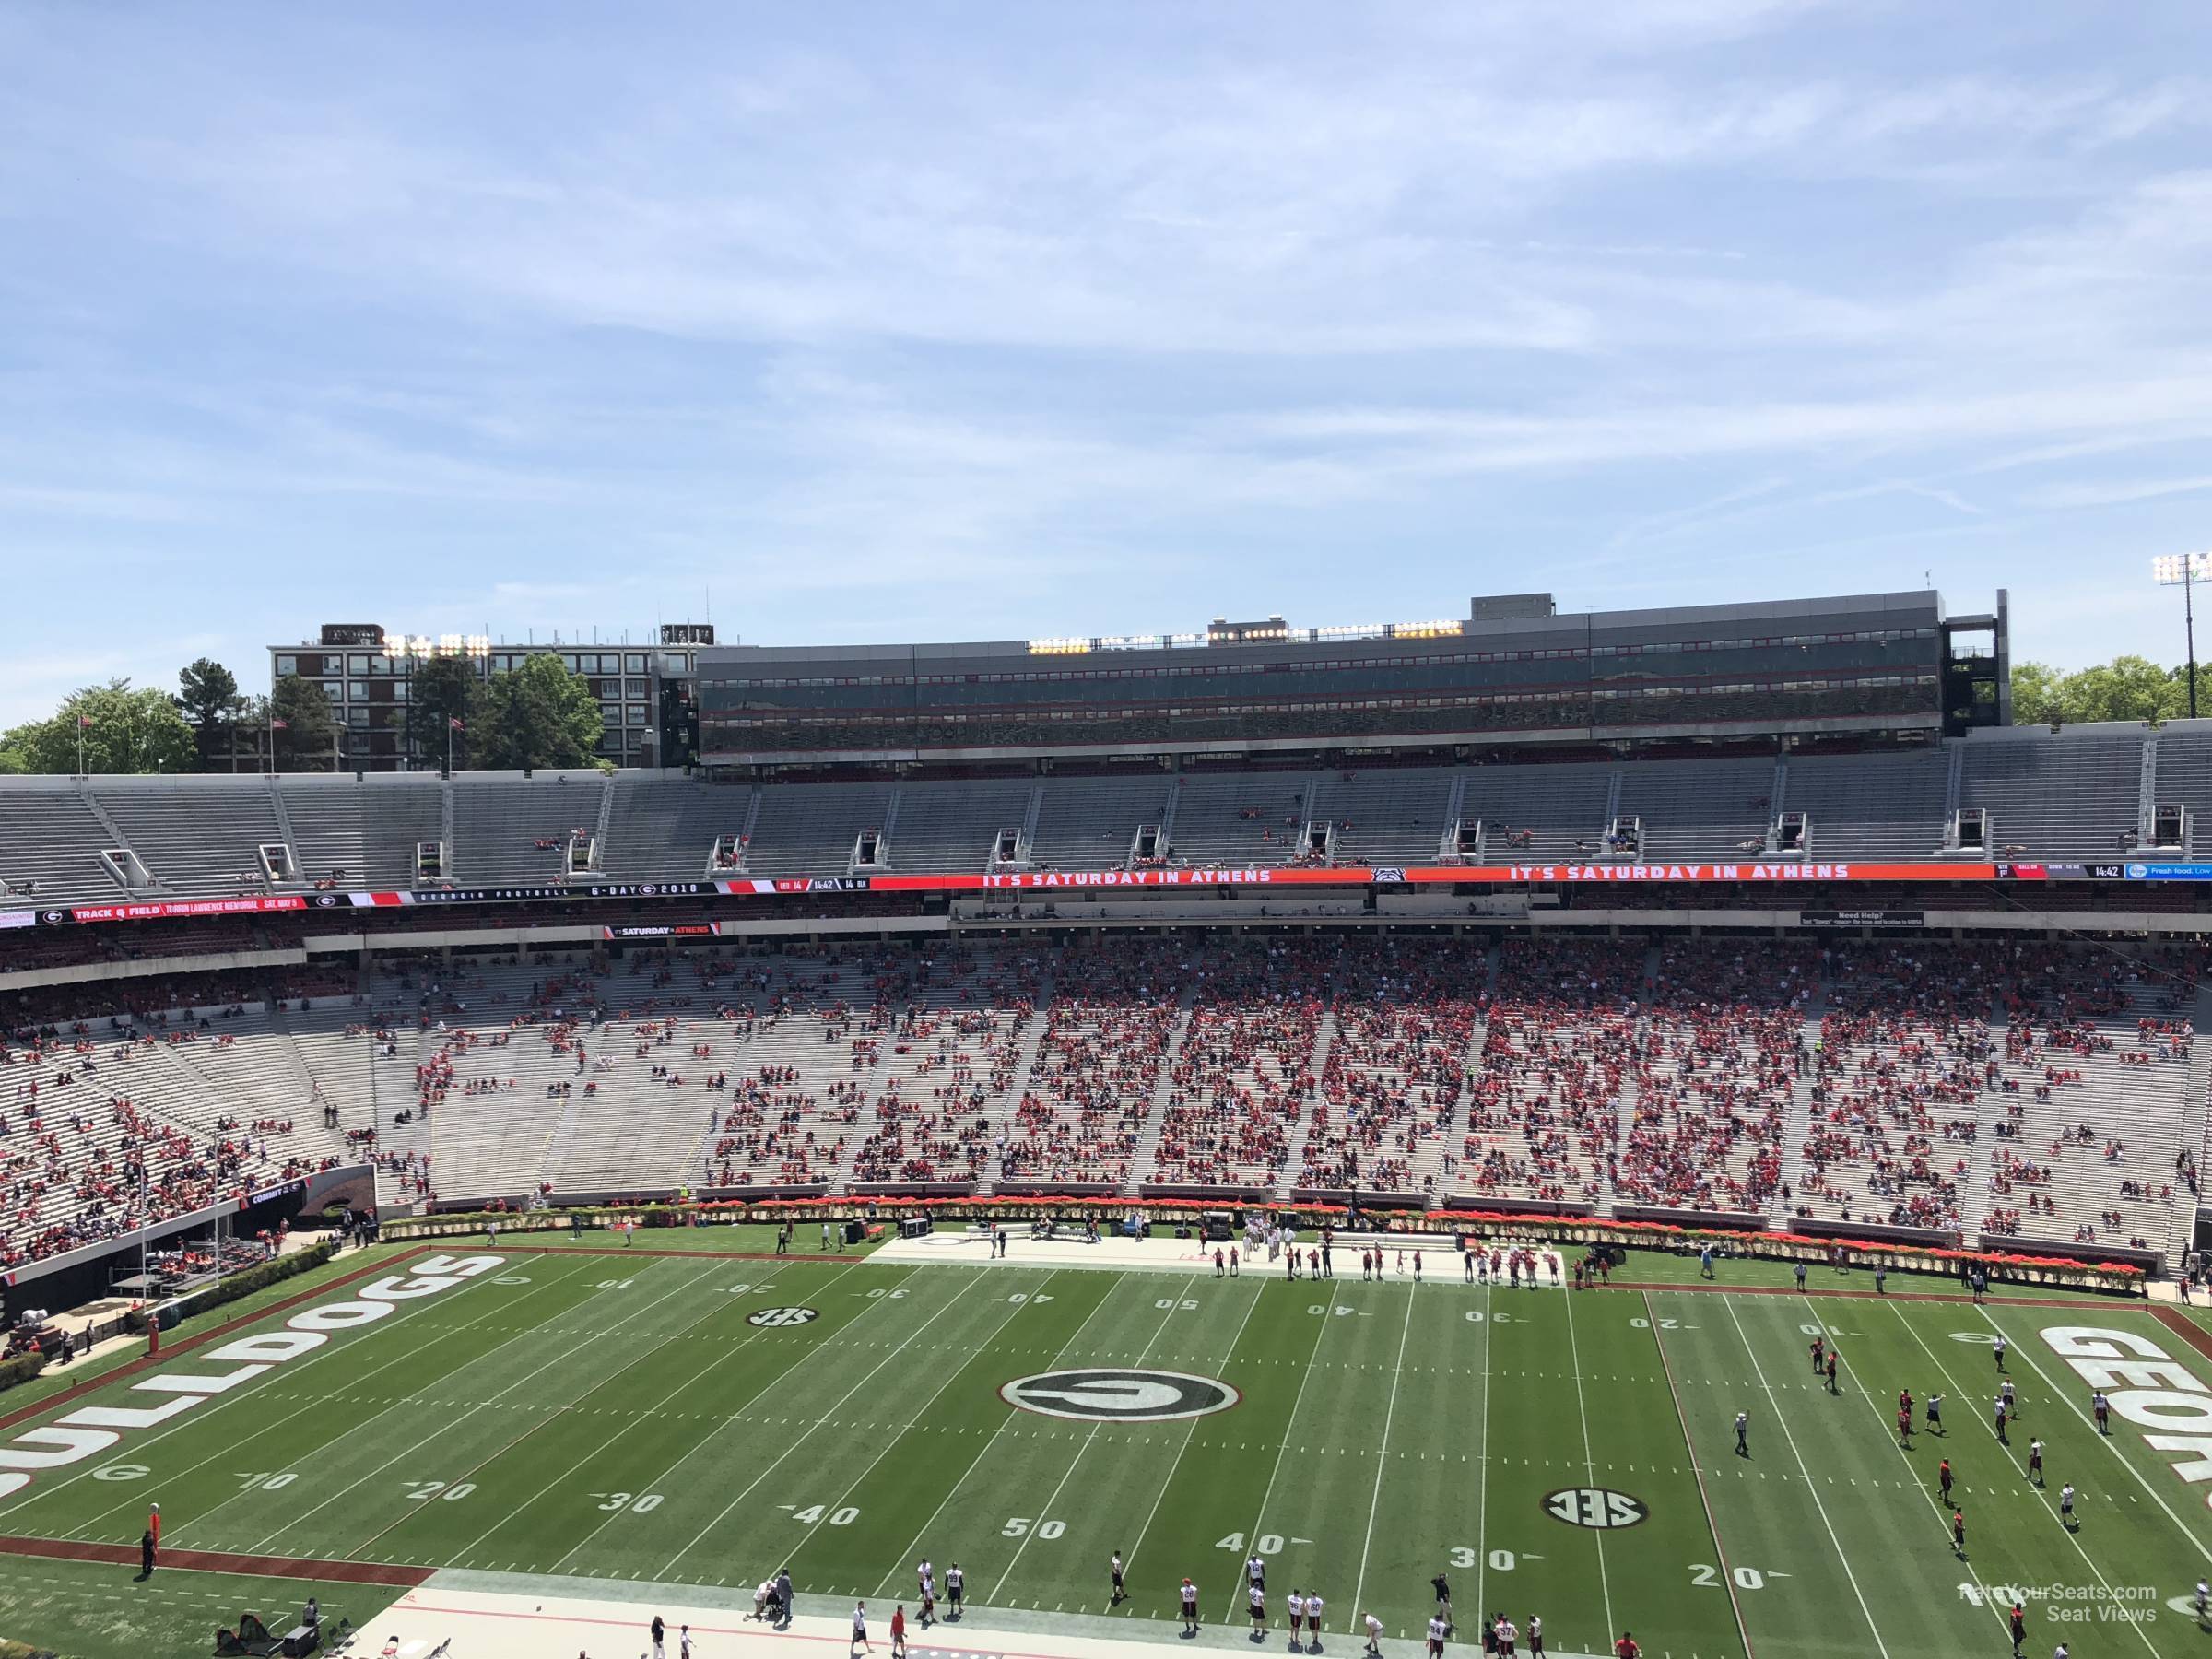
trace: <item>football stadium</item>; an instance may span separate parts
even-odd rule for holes
[[[1638,611],[1563,612],[1543,593],[1480,597],[1451,621],[1312,626],[1222,620],[1176,635],[699,650],[696,766],[0,777],[0,1145],[10,1386],[0,1394],[0,1593],[10,1631],[65,1653],[724,1655],[836,1646],[1043,1659],[1134,1659],[1159,1644],[1328,1653],[1759,1655],[2200,1653],[2212,1641],[2212,1335],[2196,1296],[2207,1080],[2194,1038],[2207,1014],[2212,721],[2016,723],[2006,597],[1964,613],[1927,590]]]

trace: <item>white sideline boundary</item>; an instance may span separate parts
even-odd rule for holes
[[[849,1605],[801,1594],[797,1616],[780,1627],[750,1619],[750,1590],[710,1590],[694,1584],[609,1583],[605,1597],[462,1588],[455,1579],[480,1585],[494,1574],[441,1574],[359,1625],[343,1653],[353,1659],[557,1659],[651,1658],[650,1621],[657,1611],[665,1619],[666,1659],[679,1659],[681,1626],[690,1625],[696,1659],[834,1659],[852,1653]],[[1177,1638],[1173,1620],[1159,1621],[1157,1639],[1088,1634],[1083,1628],[1104,1619],[1000,1616],[974,1607],[961,1622],[919,1629],[909,1607],[908,1659],[1153,1659],[1198,1648],[1254,1653],[1244,1621],[1208,1625],[1195,1640]],[[889,1618],[898,1599],[882,1597],[868,1604],[872,1659],[890,1659]],[[1324,1659],[1358,1659],[1364,1636],[1332,1631],[1306,1651]],[[1382,1638],[1384,1659],[1418,1659],[1426,1648],[1422,1635],[1390,1632]],[[1287,1636],[1278,1624],[1259,1652],[1278,1653]],[[1479,1655],[1480,1645],[1454,1641],[1446,1649],[1454,1655]],[[1594,1655],[1554,1649],[1556,1659],[1599,1659]],[[540,1581],[585,1590],[594,1587],[586,1580]]]
[[[911,1265],[971,1265],[1158,1272],[1205,1277],[1211,1273],[1214,1246],[1195,1240],[1161,1237],[1133,1239],[1109,1233],[1093,1244],[1074,1237],[1033,1241],[1022,1228],[1009,1230],[1007,1254],[1002,1261],[991,1258],[988,1233],[946,1229],[915,1237],[888,1240],[870,1255],[872,1263]],[[1394,1241],[1384,1246],[1385,1279],[1412,1281],[1411,1257],[1418,1249],[1423,1257],[1423,1283],[1441,1286],[1463,1284],[1459,1253],[1447,1241],[1426,1238],[1421,1243]],[[1354,1235],[1333,1248],[1334,1278],[1358,1280],[1358,1256],[1365,1235]],[[1546,1288],[1569,1282],[1568,1262],[1557,1249],[1538,1249],[1539,1286]],[[1283,1261],[1269,1263],[1264,1248],[1241,1259],[1239,1277],[1286,1279]],[[1409,1263],[1402,1274],[1395,1264],[1402,1253]],[[1318,1249],[1318,1244],[1301,1241],[1299,1250]],[[1235,1242],[1241,1253],[1245,1250],[1241,1236]],[[1309,1282],[1301,1267],[1299,1282]]]

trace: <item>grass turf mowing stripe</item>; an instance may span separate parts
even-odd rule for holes
[[[858,1307],[826,1293],[847,1279],[852,1267],[841,1267],[814,1286],[815,1272],[786,1267],[775,1274],[771,1293],[781,1304],[809,1297],[829,1304],[811,1321],[759,1327],[761,1341],[744,1345],[742,1360],[716,1359],[677,1396],[678,1408],[631,1426],[637,1437],[617,1456],[604,1441],[548,1496],[512,1509],[503,1536],[507,1557],[534,1572],[539,1560],[553,1559],[556,1569],[581,1556],[587,1570],[604,1575],[638,1577],[691,1528],[686,1503],[707,1501],[684,1489],[669,1490],[672,1476],[709,1447],[724,1447],[735,1426],[746,1421],[794,1374],[820,1361],[833,1361],[868,1318],[905,1303],[863,1298]],[[565,1512],[581,1496],[588,1529],[577,1538]],[[498,1501],[508,1480],[531,1473],[500,1470],[488,1491]],[[716,1474],[735,1480],[741,1467],[733,1462]],[[602,1543],[603,1534],[619,1525],[622,1536]]]
[[[983,1559],[959,1541],[966,1535],[950,1517],[976,1471],[1009,1442],[1009,1432],[1024,1417],[998,1396],[997,1387],[1017,1374],[1038,1370],[1040,1351],[1049,1356],[1041,1369],[1057,1369],[1115,1292],[1130,1281],[1057,1272],[1041,1290],[1009,1292],[1023,1299],[1018,1337],[1025,1346],[1017,1353],[1002,1353],[997,1344],[979,1348],[960,1369],[935,1437],[911,1430],[852,1497],[862,1512],[861,1524],[849,1533],[815,1535],[804,1562],[811,1579],[842,1585],[884,1597],[910,1562],[924,1558],[953,1562]],[[947,1465],[938,1448],[950,1440],[955,1456],[971,1435],[983,1441],[903,1547],[887,1552],[884,1544],[905,1534],[904,1519],[870,1522],[867,1517],[918,1509]],[[935,1547],[953,1533],[953,1548]],[[994,1487],[994,1505],[1006,1489]]]
[[[342,1354],[360,1360],[388,1347],[397,1350],[359,1375],[361,1382],[421,1357],[414,1339],[418,1328],[463,1310],[475,1311],[460,1328],[472,1328],[505,1310],[497,1300],[477,1295],[488,1281],[478,1277],[444,1300],[429,1300],[404,1307],[349,1338],[338,1332],[321,1348],[253,1382],[226,1394],[172,1425],[129,1442],[122,1456],[142,1466],[157,1446],[173,1445],[186,1455],[203,1446],[213,1448],[180,1469],[152,1477],[148,1485],[164,1492],[171,1517],[191,1515],[199,1493],[178,1483],[219,1461],[236,1461],[236,1453],[328,1402],[323,1395],[232,1438],[219,1432],[229,1428],[229,1414],[249,1400],[261,1406],[290,1396],[290,1385],[310,1375],[327,1375],[321,1368]],[[0,1512],[0,1518],[18,1515],[29,1524],[43,1518],[50,1501],[67,1511],[76,1500],[62,1498],[87,1478],[100,1479],[114,1461],[111,1458],[42,1488]],[[119,1512],[133,1512],[143,1506],[142,1488],[78,1519],[65,1535],[82,1535]],[[257,1322],[228,1335],[258,1335],[267,1324]],[[288,1465],[260,1451],[253,1459],[272,1461],[272,1473]],[[118,1391],[117,1401],[129,1398],[127,1392]]]
[[[2185,1524],[2153,1487],[2115,1436],[2100,1435],[2097,1437],[2200,1555],[2212,1550],[2206,1536]],[[2061,1390],[2037,1358],[2030,1343],[2020,1343],[2016,1349],[2027,1358],[2030,1366],[2052,1391],[2052,1397],[2065,1402],[2067,1408],[2079,1422],[2093,1428],[2093,1420],[2088,1411],[2071,1392]],[[2004,1330],[1985,1308],[1976,1309],[1993,1330]]]
[[[934,1323],[983,1281],[982,1271],[971,1270],[970,1279],[958,1292],[857,1382],[816,1422],[806,1427],[775,1461],[759,1474],[661,1569],[656,1577],[667,1578],[685,1556],[692,1551],[787,1458],[816,1433],[822,1424],[894,1360],[906,1351]]]
[[[1256,1545],[1289,1444],[1289,1436],[1309,1383],[1317,1368],[1320,1351],[1334,1319],[1325,1313],[1319,1318],[1313,1343],[1300,1374],[1300,1384],[1281,1430],[1282,1438],[1277,1446],[1269,1477],[1249,1535],[1257,1556]],[[1237,1575],[1238,1587],[1229,1597],[1223,1620],[1231,1622],[1247,1613],[1246,1573],[1241,1569]],[[1323,1285],[1330,1286],[1333,1296],[1333,1281],[1324,1280]]]
[[[788,1455],[794,1424],[803,1435],[830,1420],[821,1403],[826,1392],[848,1393],[842,1379],[868,1365],[867,1352],[905,1339],[910,1327],[943,1311],[938,1293],[964,1294],[967,1283],[910,1268],[883,1270],[871,1267],[867,1276],[888,1281],[860,1290],[817,1298],[828,1306],[802,1308],[815,1318],[776,1329],[777,1350],[757,1351],[753,1368],[763,1374],[734,1410],[727,1410],[720,1378],[711,1371],[700,1385],[703,1401],[713,1407],[702,1430],[676,1425],[650,1430],[645,1443],[660,1466],[643,1481],[618,1473],[609,1487],[662,1499],[655,1506],[608,1510],[582,1540],[547,1539],[557,1572],[591,1549],[599,1552],[584,1568],[608,1576],[659,1577],[671,1550],[684,1548],[712,1524],[724,1491],[743,1482],[754,1483]],[[788,1268],[778,1271],[779,1297],[818,1296]],[[597,1541],[618,1520],[622,1533],[608,1545]]]
[[[865,1487],[869,1477],[883,1461],[941,1400],[947,1389],[965,1374],[965,1368],[947,1366],[937,1384],[890,1437],[886,1440],[858,1474],[848,1478],[839,1476],[841,1482],[833,1499],[819,1507],[820,1512],[814,1521],[803,1523],[806,1528],[796,1546],[787,1553],[798,1557],[822,1535],[825,1523],[841,1527],[852,1524],[852,1521],[838,1521],[837,1516],[853,1512],[854,1521],[863,1511],[853,1500]],[[969,1352],[989,1351],[1002,1334],[1030,1305],[1027,1293],[1012,1292],[1006,1300],[1007,1306],[989,1333],[970,1346]],[[1042,1283],[1049,1286],[1058,1275],[1049,1273]]]
[[[1181,1434],[1173,1439],[1175,1451],[1165,1477],[1159,1481],[1150,1505],[1125,1559],[1125,1577],[1134,1580],[1135,1561],[1151,1532],[1152,1525],[1202,1418],[1188,1419]],[[1254,1289],[1224,1353],[1224,1368],[1234,1374],[1236,1358],[1254,1311],[1261,1302],[1264,1286]],[[1177,1587],[1177,1611],[1180,1616],[1180,1583]]]
[[[498,1518],[452,1551],[444,1564],[456,1567],[484,1546],[512,1533],[508,1548],[494,1555],[515,1563],[528,1559],[533,1568],[545,1533],[533,1523],[533,1512],[555,1494],[584,1489],[577,1476],[588,1465],[608,1460],[618,1443],[629,1441],[658,1418],[687,1419],[700,1415],[681,1409],[690,1394],[717,1394],[727,1385],[727,1376],[715,1376],[712,1389],[700,1389],[701,1381],[731,1365],[744,1370],[754,1356],[747,1350],[781,1327],[748,1324],[747,1334],[727,1355],[708,1345],[695,1368],[681,1374],[674,1386],[653,1395],[652,1405],[629,1416],[613,1432],[593,1442],[524,1497],[508,1496],[497,1464],[482,1465],[475,1473],[478,1487],[489,1499]],[[741,1291],[732,1288],[694,1324],[704,1324],[725,1312],[748,1317],[755,1288],[747,1284]],[[618,1501],[597,1505],[612,1514],[651,1493],[621,1491]],[[416,1508],[408,1523],[415,1526],[441,1512],[424,1504]],[[861,1264],[853,1260],[819,1288],[824,1294]],[[612,1486],[605,1491],[589,1491],[586,1496],[599,1500],[618,1496]],[[619,1381],[633,1380],[642,1368],[633,1365]],[[785,1364],[796,1363],[800,1354],[794,1352]],[[535,1476],[536,1467],[516,1471]]]
[[[1382,1438],[1382,1455],[1378,1456],[1366,1525],[1363,1529],[1359,1567],[1356,1576],[1353,1606],[1364,1606],[1365,1584],[1371,1554],[1375,1522],[1378,1517],[1392,1429],[1394,1421],[1400,1382],[1404,1376],[1406,1346],[1413,1324],[1414,1296],[1408,1294],[1401,1328],[1396,1359],[1393,1367],[1392,1381],[1385,1409]]]
[[[1579,1342],[1576,1333],[1574,1309],[1578,1297],[1567,1292],[1566,1323],[1570,1344],[1570,1361],[1574,1376],[1578,1417],[1581,1423],[1584,1457],[1585,1484],[1597,1485],[1597,1470],[1592,1444]],[[1605,1550],[1606,1533],[1603,1529],[1594,1531],[1606,1628],[1609,1633],[1615,1625],[1613,1602]]]
[[[1900,1326],[1908,1334],[1930,1364],[1959,1398],[1959,1384],[1949,1368],[1929,1346],[1900,1308],[1892,1307],[1892,1311]],[[2117,1603],[2111,1582],[2074,1533],[2061,1526],[2060,1531],[2108,1595]],[[2030,1487],[2049,1520],[2054,1526],[2060,1523],[2059,1513],[2047,1494]],[[2155,1654],[2157,1649],[2150,1644],[2147,1633],[2139,1626],[2134,1626],[2136,1631]],[[2006,1624],[2006,1616],[1993,1606],[1992,1610],[2002,1628]],[[1994,1423],[1985,1420],[1983,1431],[1994,1441]],[[1898,1454],[1911,1464],[1911,1453],[1900,1444]],[[1916,1482],[1925,1495],[1927,1487],[1916,1477]],[[1936,1496],[1927,1493],[1931,1503],[1936,1503]],[[1937,1504],[1937,1514],[1941,1517],[1941,1507]]]
[[[1716,1561],[1727,1593],[1733,1617],[1747,1659],[1751,1659],[1752,1649],[1733,1571],[1722,1542],[1681,1398],[1666,1352],[1663,1331],[1665,1323],[1646,1293],[1642,1298],[1646,1319],[1660,1359],[1668,1392],[1680,1429],[1684,1452],[1696,1485],[1708,1535],[1714,1547]]]
[[[365,1483],[400,1462],[419,1459],[425,1448],[460,1430],[517,1390],[540,1382],[563,1365],[569,1357],[557,1351],[542,1363],[461,1412],[438,1423],[430,1431],[406,1444],[346,1484],[333,1487],[311,1510],[287,1519],[254,1547],[257,1551],[276,1537],[294,1532],[329,1506],[352,1496]],[[695,1288],[707,1275],[701,1272],[676,1284],[635,1306],[601,1335],[614,1335],[623,1325]],[[529,1409],[544,1413],[521,1431],[526,1435],[606,1381],[601,1377],[565,1402],[548,1407],[541,1398],[527,1402]],[[461,1477],[441,1483],[447,1494],[465,1480],[465,1472]],[[381,1528],[363,1542],[363,1548],[385,1529]],[[358,1515],[360,1506],[353,1505],[348,1512]]]
[[[1812,1477],[1789,1426],[1788,1411],[1767,1382],[1765,1371],[1736,1314],[1733,1300],[1723,1300],[1753,1368],[1759,1390],[1766,1394],[1813,1500],[1815,1509],[1830,1541],[1877,1653],[1888,1659],[1888,1651],[1847,1555],[1839,1540],[1826,1505],[1812,1482]]]

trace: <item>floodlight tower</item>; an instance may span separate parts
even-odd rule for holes
[[[2212,577],[2212,553],[2194,552],[2185,554],[2159,556],[2153,559],[2154,580],[2160,585],[2182,585],[2184,593],[2188,686],[2188,716],[2194,721],[2198,715],[2196,679],[2194,642],[2193,590],[2195,582]]]

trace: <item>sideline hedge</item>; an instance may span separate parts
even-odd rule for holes
[[[284,1254],[225,1277],[214,1284],[173,1300],[158,1305],[165,1329],[189,1318],[251,1295],[262,1289],[327,1264],[337,1253],[337,1241],[325,1240],[300,1251]],[[124,1314],[124,1328],[135,1335],[144,1334],[147,1325],[147,1312],[140,1310]]]
[[[29,1381],[38,1376],[45,1367],[45,1357],[43,1352],[34,1350],[0,1361],[0,1392]]]
[[[1956,1277],[1979,1265],[1993,1280],[2145,1296],[2146,1274],[2133,1264],[1914,1246],[1776,1231],[1695,1228],[1668,1223],[1478,1211],[1376,1210],[1360,1212],[1369,1230],[1403,1232],[1480,1231],[1489,1237],[1560,1245],[1605,1243],[1694,1253],[1709,1243],[1735,1257],[1822,1264],[1838,1249],[1849,1266]],[[385,1238],[436,1237],[480,1231],[496,1219],[502,1233],[569,1230],[572,1215],[594,1228],[631,1218],[649,1227],[747,1222],[768,1224],[926,1214],[940,1219],[1034,1220],[1089,1213],[1104,1218],[1141,1210],[1157,1220],[1227,1207],[1256,1208],[1307,1230],[1343,1225],[1348,1212],[1344,1206],[1292,1204],[1239,1206],[1214,1200],[1040,1195],[720,1200],[629,1206],[575,1206],[529,1212],[475,1212],[401,1218],[383,1225]]]

